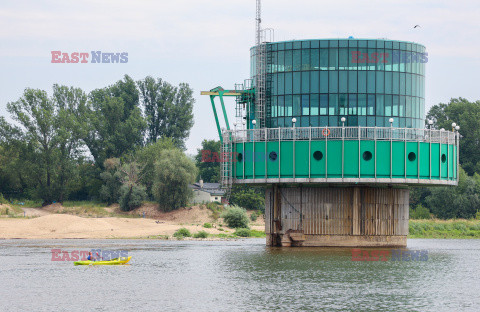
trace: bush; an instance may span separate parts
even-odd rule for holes
[[[8,204],[8,202],[4,197],[2,193],[0,193],[0,204]]]
[[[205,228],[212,228],[213,227],[211,223],[204,223],[203,226]]]
[[[207,232],[202,230],[203,231],[200,231],[196,233],[195,233],[193,237],[196,238],[207,238],[209,234]]]
[[[475,219],[476,218],[478,220],[480,220],[480,211],[478,210],[477,210]]]
[[[248,224],[249,222],[247,214],[245,209],[239,207],[233,206],[231,207],[226,209],[221,215],[228,227],[233,228],[248,228]]]
[[[190,237],[192,236],[189,230],[185,228],[179,228],[173,235],[173,236],[180,239],[186,237]]]
[[[409,211],[410,215],[410,219],[430,219],[430,213],[429,209],[420,204],[418,205],[417,205],[415,209],[411,209],[411,207]]]
[[[258,219],[258,216],[256,212],[252,213],[250,216],[250,220],[254,222]]]
[[[263,212],[265,211],[265,190],[262,188],[257,188],[251,187],[247,185],[235,185],[232,189],[231,194],[230,201],[233,205],[237,205],[241,207],[245,208],[249,210],[259,210]]]
[[[250,237],[250,229],[246,228],[239,228],[235,231],[234,235],[241,237]]]
[[[137,185],[132,185],[124,184],[120,189],[120,197],[119,201],[120,207],[123,211],[130,211],[140,206],[146,197],[146,192],[145,187]]]

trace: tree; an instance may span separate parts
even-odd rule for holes
[[[221,145],[220,141],[212,140],[204,140],[202,143],[202,148],[197,150],[197,154],[195,157],[196,165],[199,170],[199,175],[198,180],[201,178],[204,182],[211,183],[216,183],[220,182],[220,161],[222,161],[220,155],[220,149]]]
[[[162,137],[167,137],[172,139],[178,147],[184,147],[184,141],[189,135],[190,130],[193,125],[193,103],[194,105],[193,90],[185,83],[180,83],[177,88],[159,78],[156,81],[152,76],[148,76],[144,79],[137,82],[140,92],[148,127],[147,134],[147,142],[151,143],[156,141]]]
[[[148,145],[138,150],[135,155],[135,159],[138,161],[140,168],[140,181],[146,188],[147,195],[150,199],[154,199],[153,198],[152,188],[154,183],[155,177],[155,163],[160,159],[160,155],[163,150],[171,149],[175,149],[175,146],[171,138],[163,138],[153,143]]]
[[[141,206],[142,202],[146,197],[145,187],[139,184],[139,167],[136,162],[132,162],[123,166],[121,170],[124,174],[123,184],[120,189],[120,195],[119,202],[120,206],[123,211],[129,211]]]
[[[188,185],[193,183],[197,174],[197,170],[193,162],[181,151],[177,149],[167,149],[160,152],[160,157],[155,166],[155,182],[153,186],[153,193],[156,200],[159,204],[160,209],[164,211],[171,211],[186,206],[193,193]]]
[[[43,205],[51,204],[54,200],[63,201],[66,195],[66,185],[69,179],[71,171],[79,152],[79,128],[73,115],[78,103],[76,100],[78,95],[81,102],[82,90],[54,85],[54,94],[52,98],[48,97],[46,92],[42,90],[26,89],[23,96],[17,101],[6,104],[7,108],[13,119],[19,123],[19,128],[4,126],[16,135],[9,139],[13,145],[21,147],[24,153],[21,157],[21,163],[28,168],[28,177],[36,182],[36,191],[39,197],[43,199]]]
[[[143,138],[146,125],[145,121],[142,116],[139,104],[139,95],[135,83],[127,74],[123,79],[112,86],[106,88],[93,90],[89,95],[89,102],[84,111],[84,121],[85,135],[83,139],[99,167],[103,168],[104,161],[109,158],[118,158],[128,153],[133,151],[137,148],[143,146]]]
[[[460,163],[468,174],[472,175],[476,172],[480,172],[480,101],[470,102],[462,98],[452,99],[448,104],[441,103],[432,107],[427,114],[427,120],[430,119],[434,122],[433,126],[437,129],[443,128],[447,130],[451,129],[452,121],[460,125],[460,133],[462,137],[459,144]]]
[[[250,210],[259,210],[263,212],[265,211],[265,190],[262,188],[257,188],[251,187],[247,185],[235,185],[232,189],[230,199],[230,203],[244,208]]]
[[[101,199],[107,202],[108,205],[110,205],[117,202],[120,196],[120,189],[122,185],[123,174],[120,170],[120,160],[117,158],[113,158],[105,160],[104,165],[105,170],[100,174],[101,179],[103,180],[103,184],[100,191]]]

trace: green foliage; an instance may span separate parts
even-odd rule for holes
[[[476,213],[475,219],[480,220],[480,212],[478,209]]]
[[[205,228],[212,228],[213,227],[211,223],[204,223],[203,226]]]
[[[139,185],[131,184],[124,184],[120,189],[120,196],[119,200],[120,208],[124,211],[129,211],[141,206],[142,202],[145,200],[146,196],[145,187]]]
[[[238,207],[234,206],[231,206],[224,211],[221,216],[224,220],[228,227],[233,228],[248,228],[249,219],[245,209]]]
[[[126,74],[124,78],[113,85],[105,88],[93,90],[89,95],[89,101],[83,110],[83,127],[85,131],[84,137],[82,138],[99,167],[102,167],[105,160],[109,158],[119,158],[134,150],[138,147],[143,145],[144,135],[144,131],[146,127],[146,123],[142,115],[139,102],[139,92],[134,81]]]
[[[120,160],[117,158],[113,158],[105,160],[104,165],[105,171],[100,174],[101,179],[103,180],[103,184],[100,190],[100,195],[102,200],[107,202],[109,205],[118,202],[120,195],[120,189],[122,185],[123,174],[120,170]]]
[[[153,193],[156,200],[159,204],[160,209],[164,211],[170,211],[186,206],[193,193],[188,185],[193,183],[197,174],[197,170],[194,164],[184,153],[179,150],[173,149],[175,150],[165,150],[161,151],[159,160],[155,163],[155,182],[153,186]]]
[[[237,228],[235,232],[234,231],[234,235],[241,237],[250,237],[250,229],[246,228]]]
[[[409,225],[409,237],[412,238],[480,238],[480,222],[476,221],[458,220],[451,221],[433,220],[410,220]]]
[[[146,191],[149,199],[153,201],[154,197],[152,191],[153,186],[155,178],[155,163],[160,159],[160,155],[163,150],[174,149],[175,147],[174,143],[171,139],[167,138],[158,139],[155,143],[150,144],[140,149],[136,152],[135,157],[138,162],[141,169],[140,174],[140,180],[142,184],[146,186]]]
[[[0,204],[8,204],[8,202],[4,197],[2,193],[0,193]]]
[[[252,213],[250,216],[250,220],[254,222],[258,219],[258,217],[257,213]]]
[[[425,202],[435,216],[441,219],[462,218],[468,219],[474,217],[477,209],[480,207],[480,185],[474,177],[469,177],[462,168],[460,168],[459,175],[459,182],[458,187],[441,187],[431,188],[431,194],[425,198]]]
[[[220,155],[220,148],[221,146],[220,141],[212,140],[203,140],[202,143],[202,148],[197,150],[197,154],[195,157],[196,165],[199,170],[199,175],[196,180],[204,179],[203,180],[208,183],[216,183],[220,182],[220,165],[221,159],[219,159]]]
[[[409,216],[410,214],[410,219],[429,219],[431,218],[430,213],[430,211],[425,207],[420,204],[414,209],[413,209],[410,208]]]
[[[480,172],[480,140],[477,139],[480,137],[480,101],[470,102],[463,98],[451,99],[448,104],[440,104],[432,106],[427,115],[427,119],[432,119],[434,122],[434,127],[437,129],[443,128],[450,131],[452,122],[455,122],[461,126],[459,131],[462,136],[459,147],[460,161],[461,165],[469,175]]]
[[[202,230],[203,231],[200,231],[194,234],[193,237],[196,238],[206,238],[210,235],[207,232]]]
[[[193,105],[195,101],[193,97],[193,90],[185,83],[180,83],[177,88],[159,78],[155,79],[148,75],[146,78],[137,82],[146,116],[147,128],[147,142],[152,143],[163,137],[171,138],[175,143],[177,147],[183,147],[185,139],[189,136],[190,130],[193,125]]]
[[[244,208],[248,210],[258,210],[264,213],[265,209],[265,190],[262,188],[257,188],[251,187],[247,185],[234,185],[231,192],[230,203]]]
[[[179,239],[181,239],[185,237],[190,237],[192,236],[189,230],[185,228],[179,228],[173,235],[173,236]]]

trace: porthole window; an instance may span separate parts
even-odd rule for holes
[[[240,163],[243,159],[243,157],[242,153],[238,153],[237,158],[237,159]]]
[[[271,161],[275,161],[276,160],[278,156],[276,152],[274,151],[273,151],[269,153],[269,158]]]
[[[442,154],[441,158],[441,162],[444,163],[446,162],[446,155],[444,154]]]
[[[410,152],[408,155],[408,156],[409,161],[413,161],[412,162],[416,160],[416,154],[414,152]]]
[[[314,159],[318,161],[320,161],[323,157],[323,153],[320,151],[315,151],[313,154]]]
[[[370,151],[366,151],[362,154],[364,155],[362,156],[365,161],[368,161],[372,159],[372,153]]]

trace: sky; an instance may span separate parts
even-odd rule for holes
[[[255,41],[255,0],[192,0],[82,1],[2,0],[0,7],[0,115],[8,117],[7,103],[19,99],[25,88],[44,89],[51,95],[53,83],[78,87],[87,92],[113,84],[127,74],[137,81],[149,76],[159,77],[175,85],[186,81],[194,90],[194,125],[186,144],[188,154],[195,154],[203,139],[219,139],[208,95],[202,97],[199,92],[219,86],[229,89],[249,77],[249,50]],[[320,1],[316,0],[262,0],[262,27],[275,29],[275,41],[332,38],[384,38],[417,42],[426,46],[428,54],[426,69],[426,109],[439,103],[447,103],[451,98],[462,97],[472,101],[480,100],[478,78],[480,67],[480,27],[478,21],[480,10],[480,1],[400,0],[353,0]],[[128,52],[128,63],[98,64],[51,63],[51,51],[80,52],[102,51],[108,53]],[[234,120],[234,98],[226,101],[230,121]]]

